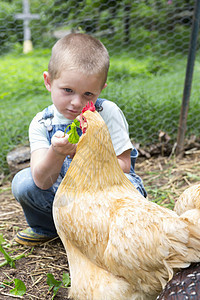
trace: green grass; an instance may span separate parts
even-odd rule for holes
[[[0,172],[7,170],[6,157],[7,152],[14,148],[17,144],[24,144],[28,142],[28,131],[29,123],[37,112],[50,103],[50,96],[46,90],[43,81],[43,72],[47,67],[50,52],[44,52],[40,51],[32,55],[4,56],[0,57],[0,80],[1,84],[0,91],[0,109],[1,131],[1,135],[0,144],[1,148],[0,165]]]
[[[111,66],[108,78],[108,87],[103,91],[101,96],[117,103],[123,110],[130,126],[130,134],[133,139],[142,144],[149,144],[157,141],[159,129],[165,131],[174,139],[176,138],[179,117],[182,97],[186,64],[186,58],[177,57],[172,59],[167,58],[145,57],[139,60],[134,59],[134,53],[125,53],[122,55],[113,55],[111,58]],[[26,55],[18,54],[6,55],[0,57],[0,105],[1,135],[0,144],[1,148],[0,161],[0,172],[7,172],[6,154],[17,145],[28,143],[28,128],[31,121],[35,114],[47,106],[51,104],[50,96],[45,87],[43,81],[43,71],[47,70],[47,67],[50,56],[50,50],[36,50],[31,54]],[[188,122],[188,132],[198,135],[200,127],[199,122],[199,114],[200,108],[198,84],[198,78],[196,75],[200,68],[200,64],[197,59],[195,69]]]
[[[154,64],[155,60],[149,58],[142,61],[137,69],[138,63],[136,65],[135,74],[138,72],[138,75],[133,75],[132,69],[130,67],[130,76],[126,71],[130,62],[128,59],[124,68],[120,79],[116,78],[110,82],[108,80],[108,87],[111,89],[105,89],[104,95],[110,99],[114,99],[124,112],[128,121],[130,128],[130,133],[133,139],[143,145],[158,142],[158,137],[159,129],[166,132],[171,136],[173,143],[176,139],[183,94],[187,58],[180,58],[167,63],[167,60],[159,64],[158,60],[156,69]],[[200,67],[198,58],[196,61],[191,94],[187,125],[187,135],[194,134],[199,136],[200,125],[198,120],[200,111],[199,92],[199,81],[198,74]],[[113,66],[112,75],[115,71],[115,67]],[[144,61],[146,64],[146,69],[144,66]]]

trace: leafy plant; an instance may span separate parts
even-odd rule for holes
[[[64,135],[65,135],[68,128],[70,127],[70,129],[67,133],[69,136],[68,140],[71,144],[75,144],[78,143],[80,137],[79,136],[77,132],[77,127],[80,128],[80,123],[79,121],[75,119],[72,123],[73,124],[68,125],[65,130]]]
[[[15,278],[14,280],[15,288],[14,287],[11,291],[10,289],[10,294],[16,295],[19,296],[23,296],[26,292],[26,287],[24,283],[24,282],[19,279]]]
[[[7,251],[3,248],[2,243],[6,242],[5,241],[5,239],[4,239],[2,234],[0,234],[0,253],[1,251],[4,256],[6,260],[6,263],[10,265],[12,268],[16,268],[15,265],[14,259],[9,255]],[[2,264],[2,262],[0,265],[1,268]]]
[[[11,280],[11,278],[7,275],[10,280],[10,281],[4,280],[0,285],[0,287],[4,288],[9,287],[11,287],[12,284],[16,285],[15,286],[14,288],[10,290],[10,294],[18,296],[23,296],[26,292],[26,287],[24,283],[24,282],[19,279],[15,278],[14,280]]]
[[[69,273],[65,273],[64,271],[63,276],[63,278],[62,279],[64,287],[67,288],[70,284],[71,283]]]
[[[56,295],[58,291],[61,287],[67,288],[70,284],[70,279],[69,274],[64,272],[63,274],[62,281],[59,281],[54,278],[53,274],[49,273],[47,275],[47,283],[49,286],[49,290],[50,292],[53,288],[53,293],[52,300],[53,300]]]
[[[23,253],[15,257],[14,258],[10,256],[10,255],[5,249],[2,245],[2,243],[6,242],[5,239],[4,239],[2,234],[0,234],[0,252],[4,255],[5,261],[0,264],[0,267],[2,267],[6,265],[7,264],[8,264],[12,267],[10,268],[16,268],[15,263],[15,261],[27,256],[32,253],[33,249],[32,247],[31,251],[27,254]]]

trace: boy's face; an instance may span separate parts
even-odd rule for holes
[[[59,79],[55,79],[51,83],[48,72],[44,72],[44,80],[47,90],[51,92],[52,101],[59,112],[66,118],[72,120],[76,118],[81,112],[84,106],[90,101],[91,101],[95,104],[98,97],[102,90],[102,76],[100,75],[86,75],[77,70],[65,70],[61,72]],[[107,86],[105,85],[103,88]]]

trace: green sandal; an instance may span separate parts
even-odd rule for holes
[[[54,238],[55,237],[50,237],[43,235],[35,233],[29,226],[28,228],[17,233],[16,238],[15,236],[15,241],[20,244],[30,246],[34,246],[39,245],[50,240]]]

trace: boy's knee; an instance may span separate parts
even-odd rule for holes
[[[28,191],[28,190],[32,189],[33,183],[30,168],[28,168],[20,171],[15,175],[12,181],[12,192],[17,201],[20,202],[20,200],[24,198]]]

